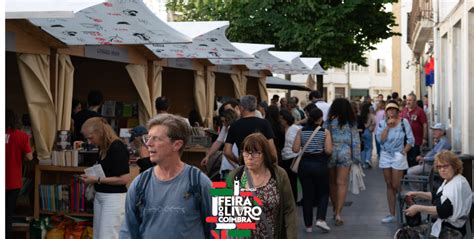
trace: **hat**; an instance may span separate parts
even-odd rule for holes
[[[385,108],[385,110],[387,110],[391,108],[397,108],[395,109],[399,110],[399,106],[395,103],[391,102],[387,104]]]
[[[438,123],[434,124],[431,128],[431,129],[436,130],[440,130],[444,132],[445,132],[446,128],[445,130],[444,124],[440,123]]]
[[[143,135],[148,134],[148,130],[143,126],[138,126],[134,127],[131,131],[130,129],[131,136],[130,137],[130,142],[131,142],[137,137],[139,137]]]

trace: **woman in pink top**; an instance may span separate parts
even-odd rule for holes
[[[386,102],[382,100],[380,100],[377,105],[377,107],[375,117],[376,127],[378,126],[379,122],[380,122],[385,119],[385,108]],[[376,147],[378,159],[380,158],[380,144],[376,139]]]

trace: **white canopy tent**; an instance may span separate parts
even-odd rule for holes
[[[150,9],[141,1],[133,1],[111,0],[110,1],[87,8],[77,12],[73,18],[67,18],[29,19],[32,23],[68,45],[88,45],[141,44],[164,43],[179,43],[190,42],[191,38],[175,30],[152,13]]]
[[[274,48],[274,45],[264,44],[241,43],[232,43],[233,46],[241,51],[245,52],[247,54],[252,55],[252,58],[248,59],[237,58],[229,59],[224,59],[220,58],[214,59],[209,59],[210,62],[215,65],[245,65],[251,70],[256,70],[267,69],[263,66],[263,62],[257,57],[254,56],[262,51],[266,51],[270,48]]]
[[[16,19],[39,18],[72,18],[79,11],[92,6],[103,3],[106,0],[6,0],[5,9],[5,19]]]
[[[229,25],[229,21],[215,21],[213,22],[170,22],[169,25],[193,40],[190,44],[150,44],[145,46],[155,53],[154,54],[161,58],[197,58],[212,59],[216,58],[220,59],[231,58],[253,58],[253,56],[242,51],[232,45],[225,35],[225,31]]]
[[[270,77],[270,76],[266,78],[266,84],[267,88],[283,89],[292,90],[311,91],[308,87],[302,84],[297,83],[293,82],[277,77]]]

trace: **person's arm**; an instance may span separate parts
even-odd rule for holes
[[[28,160],[32,160],[33,159],[33,155],[32,152],[27,153],[25,154],[25,158]]]
[[[352,137],[351,142],[352,158],[352,162],[358,164],[362,162],[361,153],[361,144],[360,137],[358,133],[358,129],[356,125],[354,125],[351,130],[352,130],[351,137]]]
[[[140,225],[138,223],[136,216],[136,206],[135,208],[136,200],[136,187],[140,177],[144,175],[142,174],[137,177],[131,184],[126,196],[124,220],[121,227],[119,238],[124,239],[137,239],[142,237],[139,233],[139,229]]]
[[[430,214],[436,216],[438,215],[436,206],[428,206],[416,204],[414,204],[407,209],[405,210],[405,214],[409,216],[414,216],[417,212],[424,213]]]
[[[282,178],[282,184],[281,188],[283,197],[285,197],[281,201],[281,206],[283,206],[283,215],[285,224],[284,225],[286,229],[286,238],[297,238],[297,217],[296,206],[291,188],[290,182],[287,174],[280,168],[278,168],[279,174]]]
[[[405,132],[407,137],[407,143],[404,148],[403,151],[403,152],[406,156],[407,154],[414,145],[415,143],[415,141],[411,127],[408,121],[409,120],[401,119],[405,122],[403,122],[405,128]]]
[[[225,142],[216,140],[209,149],[206,153],[206,156],[202,159],[201,164],[202,166],[207,165],[207,160],[208,162],[209,157],[219,150],[219,149],[224,143]]]
[[[232,152],[232,145],[234,144],[229,143],[225,143],[224,148],[224,154],[228,160],[229,160],[238,165],[239,165],[238,158],[236,158]]]
[[[432,200],[432,196],[433,196],[431,192],[414,191],[410,191],[412,192],[407,192],[406,196],[410,196],[416,198],[418,198],[426,200],[430,200],[430,201]]]
[[[301,128],[297,133],[292,147],[292,151],[295,153],[299,153],[299,152],[301,149]]]
[[[424,123],[423,126],[423,138],[422,145],[427,145],[428,141],[428,127],[427,123]]]
[[[325,135],[326,133],[325,142],[325,152],[327,155],[331,155],[332,153],[332,149],[333,151],[332,147],[333,143],[332,145],[332,137],[329,131],[330,130],[325,129]]]
[[[449,143],[446,138],[442,140],[435,145],[432,150],[431,150],[425,155],[424,160],[427,161],[434,161],[434,158],[436,154],[444,150],[449,150],[451,149],[451,145]]]

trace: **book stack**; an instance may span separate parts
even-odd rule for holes
[[[60,151],[54,151],[52,152],[51,165],[57,166],[76,167],[78,166],[79,159],[79,155],[78,150],[64,150]]]

